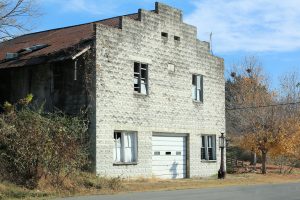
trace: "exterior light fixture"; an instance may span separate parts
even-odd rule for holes
[[[219,138],[219,146],[221,150],[221,159],[220,168],[218,172],[218,179],[224,179],[226,174],[224,167],[224,149],[226,148],[227,144],[226,137],[225,139],[224,133],[221,133],[221,136]]]

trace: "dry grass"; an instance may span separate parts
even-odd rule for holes
[[[60,197],[97,194],[111,194],[131,192],[154,191],[205,188],[220,187],[240,185],[271,184],[296,182],[300,182],[300,174],[283,175],[272,173],[266,175],[250,173],[248,174],[241,174],[227,175],[226,179],[222,180],[219,180],[214,177],[194,179],[165,180],[153,178],[150,179],[140,178],[133,180],[122,180],[119,178],[115,178],[95,177],[93,174],[81,173],[65,180],[63,184],[58,189],[52,186],[50,180],[40,180],[39,187],[37,190],[30,190],[7,183],[0,183],[0,200],[5,199],[49,199],[53,197]]]
[[[4,200],[23,199],[47,199],[52,198],[50,197],[54,195],[49,193],[36,190],[29,190],[25,188],[21,187],[9,183],[3,182],[5,183],[0,183],[0,200]]]
[[[124,182],[124,186],[126,189],[126,191],[138,191],[169,190],[190,189],[203,188],[220,187],[242,185],[269,184],[283,183],[296,182],[300,182],[300,175],[298,174],[289,175],[269,174],[265,175],[259,174],[255,174],[241,174],[227,175],[226,179],[222,180],[219,180],[214,177],[194,179],[169,180],[149,179],[138,179],[134,181],[128,181]]]

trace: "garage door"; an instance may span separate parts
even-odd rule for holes
[[[152,169],[153,175],[159,178],[186,178],[186,136],[158,136],[156,135],[152,137]]]

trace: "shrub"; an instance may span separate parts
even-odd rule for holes
[[[53,184],[58,185],[71,173],[83,167],[88,164],[87,121],[82,117],[73,117],[67,116],[61,112],[49,113],[42,112],[42,109],[34,109],[29,106],[32,96],[29,95],[27,98],[20,100],[17,104],[13,105],[6,103],[4,108],[6,112],[0,115],[0,178],[14,183],[23,185],[29,188],[33,188],[37,186],[39,180],[43,177],[49,176],[54,177]]]

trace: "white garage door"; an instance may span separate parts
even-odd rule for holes
[[[156,136],[156,135],[152,137],[152,169],[153,175],[159,178],[186,178],[186,137],[182,136]]]

